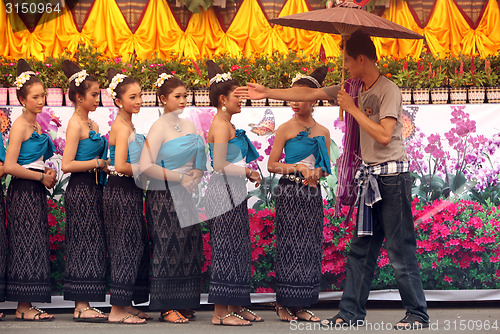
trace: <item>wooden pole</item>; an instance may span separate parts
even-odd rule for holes
[[[342,61],[342,69],[341,88],[344,92],[345,90],[345,79],[344,75],[345,69],[344,71],[345,63],[346,41],[347,39],[345,35],[342,35],[343,43],[343,49],[342,56],[343,54]],[[343,110],[340,106],[339,109],[339,121],[343,121]]]

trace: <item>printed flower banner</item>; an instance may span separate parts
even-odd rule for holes
[[[402,119],[408,155],[411,160],[414,179],[413,192],[413,210],[417,240],[417,253],[425,290],[470,290],[487,289],[492,292],[500,290],[500,136],[498,104],[461,105],[404,105]],[[264,184],[257,190],[250,186],[249,210],[252,246],[252,290],[258,293],[273,292],[275,281],[274,260],[275,250],[273,189],[279,176],[267,173],[267,161],[277,127],[293,116],[290,107],[245,107],[232,120],[236,127],[244,129],[260,154],[255,166],[262,174]],[[345,278],[346,257],[354,228],[354,222],[346,223],[344,219],[348,209],[344,208],[339,218],[334,218],[334,202],[336,179],[334,169],[332,175],[321,181],[324,196],[323,261],[322,291],[342,291]],[[49,216],[53,286],[54,294],[60,294],[64,264],[64,212],[62,204],[67,175],[59,173],[60,182],[49,198]],[[65,127],[74,110],[70,107],[46,107],[37,120],[54,140],[59,153],[64,149]],[[314,120],[330,129],[332,141],[332,159],[342,151],[343,123],[336,121],[338,107],[315,107]],[[396,289],[392,268],[386,251],[382,249],[372,290]],[[201,136],[205,138],[216,109],[208,107],[187,107],[181,117],[192,119]],[[151,125],[163,112],[159,107],[145,107],[133,120],[138,133],[147,133]],[[101,107],[89,116],[98,123],[102,134],[107,134],[118,109]],[[0,106],[1,129],[6,144],[11,123],[21,114],[21,107]],[[209,229],[202,223],[204,259],[203,271],[204,277],[203,290],[207,292],[211,257]],[[198,190],[201,221],[204,217],[202,200],[209,176],[207,172]],[[60,154],[48,162],[56,169],[60,169]]]

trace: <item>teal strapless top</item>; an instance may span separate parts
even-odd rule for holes
[[[126,163],[137,163],[140,159],[145,140],[145,136],[142,134],[136,134],[134,140],[128,144],[128,153]],[[115,165],[115,146],[109,144],[110,158],[110,165],[113,166]]]
[[[89,132],[89,138],[83,139],[79,141],[75,158],[76,161],[86,161],[98,158],[106,160],[107,158],[108,146],[108,142],[106,138],[93,130]],[[99,170],[99,184],[106,185],[107,175],[101,170]]]
[[[312,138],[308,137],[308,133],[305,131],[301,131],[297,136],[287,141],[284,146],[285,156],[285,162],[291,164],[299,162],[312,154],[316,158],[315,166],[316,168],[320,167],[324,171],[329,174],[331,174],[331,166],[325,139],[325,136],[317,136]]]
[[[170,170],[178,168],[184,165],[195,156],[194,167],[195,169],[206,170],[206,161],[205,146],[201,136],[193,134],[189,134],[170,140],[162,144],[158,153],[156,161],[156,164]]]
[[[18,165],[24,165],[29,164],[36,161],[43,156],[43,161],[45,161],[51,157],[52,157],[56,149],[49,135],[45,133],[39,134],[34,131],[28,140],[24,141],[21,146],[18,158]]]
[[[1,162],[5,162],[6,151],[5,148],[3,144],[3,137],[0,132],[0,141],[1,139],[0,145],[1,143],[0,148],[0,160]]]
[[[247,136],[245,130],[237,129],[235,132],[235,138],[229,140],[227,150],[226,160],[231,163],[237,162],[245,159],[245,162],[248,163],[258,158],[259,154]],[[209,142],[209,147],[211,162],[213,168],[213,152],[214,144]]]

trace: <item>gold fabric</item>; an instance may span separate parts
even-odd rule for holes
[[[326,56],[335,56],[339,54],[340,36],[270,25],[265,13],[257,0],[243,0],[227,30],[223,29],[214,9],[191,15],[185,28],[181,27],[166,0],[149,0],[141,18],[141,3],[119,0],[127,9],[124,16],[116,2],[112,0],[82,0],[83,5],[55,18],[45,13],[31,33],[19,18],[13,20],[13,14],[6,14],[4,2],[0,0],[0,37],[1,55],[14,58],[31,58],[42,59],[47,56],[56,56],[67,50],[75,52],[79,42],[92,43],[107,57],[121,56],[126,59],[135,52],[141,59],[152,58],[155,54],[168,57],[173,51],[194,58],[224,53],[236,56],[243,54],[262,53],[269,54],[274,51],[285,52],[289,49],[303,50],[305,54],[318,54],[323,46]],[[384,17],[425,35],[429,50],[436,55],[477,54],[484,56],[498,52],[500,48],[500,10],[497,0],[488,0],[482,15],[477,14],[478,4],[464,1],[457,2],[473,14],[471,18],[478,18],[477,28],[471,27],[469,18],[464,17],[455,0],[437,0],[422,29],[418,24],[419,19],[411,9],[420,1],[422,10],[430,6],[430,0],[391,0],[389,9],[385,11]],[[424,47],[421,41],[380,39],[375,39],[379,55],[391,55],[402,58],[408,54],[418,56]],[[278,16],[283,16],[310,10],[312,4],[306,0],[286,0]]]

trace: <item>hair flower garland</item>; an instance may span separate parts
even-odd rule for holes
[[[24,71],[26,72],[22,72],[19,76],[17,76],[15,81],[14,83],[16,87],[17,90],[20,90],[23,86],[30,78],[31,76],[29,75],[36,75],[35,72],[31,71]]]
[[[173,75],[165,73],[161,73],[156,81],[153,86],[155,88],[160,88],[164,83],[166,81],[169,79],[174,77]]]
[[[116,98],[116,94],[115,90],[118,85],[118,84],[122,82],[124,78],[128,77],[127,76],[119,73],[113,77],[109,86],[107,89],[107,91],[112,98],[114,99]]]
[[[210,85],[211,85],[215,82],[216,83],[224,82],[227,81],[232,80],[231,74],[228,72],[226,73],[219,74],[221,73],[215,74],[217,75],[210,79],[209,84]]]
[[[85,79],[89,74],[88,75],[85,69],[74,74],[69,78],[69,82],[71,83],[71,81],[75,80],[75,86],[79,87],[80,85]]]
[[[297,81],[301,79],[306,79],[310,81],[314,84],[319,88],[321,87],[320,83],[314,77],[300,73],[297,73],[295,77],[292,79],[291,84],[292,85]]]

